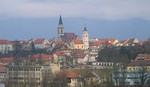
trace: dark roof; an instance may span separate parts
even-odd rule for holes
[[[138,56],[134,59],[137,60],[150,60],[150,54],[138,54]]]
[[[64,36],[61,36],[62,41],[70,43],[71,41],[76,39],[77,37],[78,36],[74,33],[64,33]]]
[[[62,19],[60,14],[59,23],[59,25],[63,25]]]
[[[87,31],[87,30],[86,26],[85,26],[83,31]]]
[[[128,65],[131,66],[150,66],[150,61],[140,60],[135,60],[131,61],[132,62]]]

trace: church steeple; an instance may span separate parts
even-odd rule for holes
[[[59,25],[63,25],[62,19],[60,14],[59,23]]]
[[[64,27],[61,15],[60,16],[58,26],[58,37],[64,36]]]
[[[85,50],[87,50],[89,47],[89,36],[88,31],[86,27],[86,25],[83,30],[82,37],[83,42]]]

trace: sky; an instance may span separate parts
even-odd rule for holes
[[[46,38],[50,39],[56,37],[57,37],[57,30],[58,22],[60,14],[61,14],[63,21],[63,23],[65,28],[65,32],[73,32],[80,36],[82,36],[82,32],[85,25],[86,26],[89,32],[90,38],[116,38],[120,40],[131,38],[137,38],[140,40],[150,39],[150,0],[77,0],[23,0],[0,0],[0,39],[8,39],[12,40],[36,38]]]

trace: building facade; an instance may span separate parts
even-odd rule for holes
[[[50,66],[46,66],[34,65],[27,65],[29,66],[25,65],[9,65],[7,68],[8,79],[9,87],[43,87],[43,83],[44,79],[43,77],[45,77],[45,72],[49,72],[49,76],[50,74]],[[48,78],[47,75],[46,77]]]
[[[86,27],[85,26],[83,31],[82,38],[84,46],[84,48],[86,51],[89,47],[89,36],[88,31]]]

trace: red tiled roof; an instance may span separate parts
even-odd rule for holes
[[[81,40],[73,40],[74,44],[83,44],[83,41]]]
[[[75,78],[79,77],[79,73],[75,72],[68,72],[66,77],[69,78]]]
[[[150,66],[150,61],[140,60],[134,60],[130,62],[129,66]]]
[[[121,44],[125,44],[126,42],[126,40],[123,40],[118,42]]]
[[[32,56],[34,57],[32,58],[36,59],[41,58],[45,60],[49,60],[53,58],[52,57],[51,55],[43,54],[39,55],[41,54],[36,54]]]
[[[97,46],[106,44],[102,41],[96,41],[91,45],[93,46]]]
[[[7,40],[0,40],[0,44],[13,44],[11,41]]]
[[[53,54],[56,54],[58,56],[64,56],[63,52],[59,51],[57,51]]]
[[[76,39],[77,35],[74,33],[65,33],[65,37],[68,39]]]
[[[107,40],[111,42],[112,43],[116,40],[118,39],[115,38],[108,38]]]
[[[150,54],[138,54],[138,56],[134,59],[137,60],[150,60]]]
[[[8,57],[10,58],[0,58],[0,62],[11,62],[15,59],[12,57]]]
[[[149,44],[150,44],[150,39],[148,40],[146,40],[142,42],[142,45]]]
[[[40,38],[40,39],[33,40],[35,41],[32,43],[37,44],[42,44],[45,39],[44,38]]]
[[[99,41],[101,41],[105,43],[108,42],[112,43],[116,40],[118,39],[115,38],[108,38],[104,39],[99,39]]]

